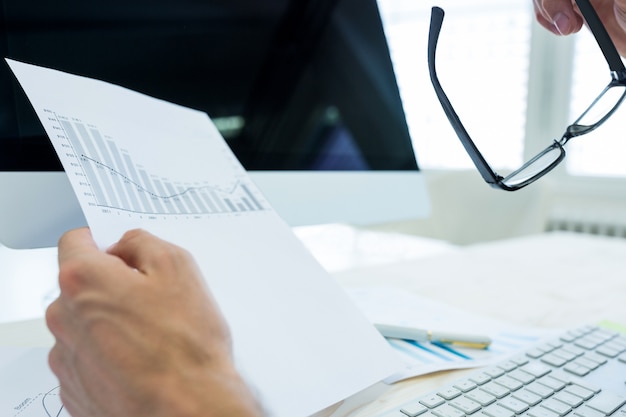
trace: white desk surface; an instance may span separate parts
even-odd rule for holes
[[[601,237],[578,234],[555,233],[475,245],[429,257],[389,264],[349,270],[335,273],[337,280],[345,287],[387,285],[404,289],[474,312],[494,316],[511,323],[556,329],[570,328],[607,320],[626,325],[626,239]],[[370,417],[421,394],[426,394],[472,370],[439,373],[415,378],[395,384],[389,391],[353,416]]]
[[[607,320],[626,324],[626,239],[622,239],[563,233],[539,235],[481,244],[463,248],[399,235],[375,235],[370,232],[356,233],[346,228],[350,235],[348,240],[341,241],[344,246],[338,249],[329,245],[325,251],[318,238],[310,239],[309,231],[298,233],[320,260],[344,287],[355,287],[387,285],[400,288],[474,312],[496,316],[511,323],[549,328],[567,328]],[[415,396],[428,392],[471,371],[444,372],[415,378],[395,384],[367,406],[350,414],[350,417],[372,417]],[[41,319],[0,324],[0,345],[49,345],[53,342]]]

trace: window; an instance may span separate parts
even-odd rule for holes
[[[613,177],[626,176],[626,105],[622,104],[615,114],[603,125],[586,137],[582,137],[578,140],[574,140],[568,145],[567,170],[569,174],[575,175]],[[574,56],[570,114],[572,120],[590,103],[610,81],[609,69],[601,53],[595,40],[589,31],[583,30],[574,37]]]
[[[495,169],[512,169],[520,166],[523,160],[527,93],[529,70],[531,23],[534,18],[530,0],[444,0],[438,5],[447,11],[437,52],[438,72],[442,84],[468,131],[485,157]],[[427,61],[427,44],[431,4],[414,0],[378,0],[409,127],[420,168],[474,168],[446,118],[433,91],[428,74]]]

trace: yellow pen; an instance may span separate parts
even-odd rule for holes
[[[454,345],[467,348],[484,349],[488,348],[491,343],[491,339],[487,336],[481,335],[466,334],[419,329],[411,327],[383,324],[375,323],[374,326],[384,337],[418,341],[421,342],[436,342]]]

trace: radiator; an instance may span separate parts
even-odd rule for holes
[[[599,207],[591,205],[588,207],[581,208],[563,207],[553,208],[547,219],[545,227],[545,231],[566,231],[626,238],[626,207],[619,205],[612,207],[603,206]]]

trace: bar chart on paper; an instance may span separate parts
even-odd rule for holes
[[[85,196],[91,197],[92,203],[103,210],[121,210],[128,213],[151,215],[213,215],[260,211],[266,210],[265,204],[243,177],[226,184],[213,184],[205,180],[196,179],[189,181],[168,178],[149,171],[140,164],[135,162],[135,157],[127,150],[118,146],[114,138],[108,136],[97,127],[77,119],[60,116],[48,109],[49,121],[58,123],[55,129],[58,133],[55,139],[62,142],[61,147],[66,150],[65,157],[71,158],[70,169],[75,170],[70,174],[80,177],[79,183],[85,191]]]

